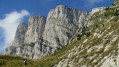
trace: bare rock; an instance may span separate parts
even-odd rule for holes
[[[29,18],[28,29],[25,35],[25,39],[24,42],[30,44],[30,43],[34,43],[40,40],[38,39],[41,39],[42,35],[43,34],[46,21],[46,18],[42,16],[38,15],[40,16],[32,16]]]

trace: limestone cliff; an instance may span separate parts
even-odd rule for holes
[[[72,45],[77,45],[72,48],[66,51],[65,54],[61,55],[60,59],[62,60],[58,61],[54,66],[55,67],[119,67],[119,7],[118,3],[119,5],[119,0],[116,0],[112,5],[103,9],[102,7],[101,11],[99,7],[99,9],[96,9],[98,8],[91,10],[95,12],[91,12],[92,14],[90,18],[88,19],[89,23],[91,22],[95,22],[88,27],[89,29],[90,27],[90,35],[86,37],[83,37],[80,41],[79,39],[76,43],[78,44],[74,44]]]
[[[42,16],[31,16],[29,19],[28,26],[29,27],[25,26],[26,29],[22,28],[19,28],[19,25],[16,33],[17,34],[15,35],[19,37],[15,37],[14,42],[13,41],[12,45],[5,49],[5,53],[8,54],[16,55],[26,57],[32,59],[42,58],[43,57],[56,52],[61,49],[65,46],[70,44],[72,41],[76,40],[76,37],[78,33],[86,24],[87,18],[89,18],[89,12],[86,12],[82,11],[62,5],[60,5],[53,9],[48,13],[48,17],[46,18]],[[23,30],[23,32],[19,32],[19,30]],[[24,24],[22,24],[24,27],[25,22]]]
[[[93,12],[86,12],[82,11],[72,8],[67,7],[62,5],[57,6],[56,8],[50,11],[47,18],[45,18],[41,16],[31,16],[29,20],[28,27],[27,24],[23,23],[19,25],[16,34],[15,39],[12,44],[12,45],[5,49],[6,53],[6,54],[10,54],[17,55],[25,57],[32,59],[43,58],[38,62],[37,66],[50,67],[119,67],[119,19],[119,0],[116,0],[112,5],[108,7],[95,8],[91,11]],[[50,54],[53,54],[49,56],[46,56]]]
[[[25,38],[24,43],[30,44],[33,43],[37,42],[42,38],[42,34],[43,34],[46,22],[46,18],[42,16],[38,15],[40,16],[32,16],[29,18],[28,29],[25,35]]]
[[[15,46],[18,46],[24,43],[25,36],[28,26],[24,21],[23,23],[19,24],[16,32],[15,38],[12,44]]]
[[[76,35],[76,33],[81,27],[82,26],[85,24],[85,21],[88,16],[88,12],[85,12],[71,8],[69,8],[63,5],[60,5],[58,6],[54,9],[50,11],[47,18],[47,22],[45,28],[44,34],[43,35],[43,39],[47,41],[51,47],[56,48],[62,48],[62,46],[65,46],[71,43],[71,39]]]
[[[6,49],[5,52],[7,54],[15,54],[16,52],[16,47],[18,47],[22,44],[24,43],[25,34],[27,30],[28,25],[27,24],[23,22],[24,23],[19,24],[16,32],[15,38],[11,46]]]

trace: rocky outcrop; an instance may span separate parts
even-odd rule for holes
[[[44,29],[46,22],[46,18],[42,16],[38,15],[40,16],[32,16],[29,18],[29,22],[28,24],[24,23],[19,24],[16,34],[15,38],[11,46],[5,49],[5,53],[8,54],[16,55],[26,57],[32,59],[34,58],[35,60],[36,56],[38,56],[39,59],[40,57],[41,56],[45,56],[40,54],[42,53],[39,52],[43,50],[40,49],[42,49],[41,44],[42,35],[44,31]],[[40,55],[40,56],[38,55],[39,53]],[[43,49],[45,50],[44,47]]]
[[[106,7],[98,7],[93,9],[92,8],[91,15],[92,15],[97,12],[104,10]]]
[[[80,26],[84,26],[82,25],[86,23],[84,21],[88,15],[88,12],[85,12],[71,8],[69,8],[63,5],[59,5],[61,6],[58,6],[54,9],[50,11],[47,18],[47,22],[45,28],[44,34],[43,35],[43,39],[49,42],[50,45],[55,48],[62,48],[62,46],[65,46],[71,43],[72,42],[70,42],[72,38],[75,34],[77,30],[80,30],[78,29],[82,27]]]
[[[29,18],[28,29],[25,35],[25,38],[24,43],[30,44],[33,43],[37,42],[42,38],[42,34],[43,34],[46,22],[46,18],[42,16],[38,15],[40,16],[32,16]]]
[[[5,48],[5,53],[8,54],[16,54],[16,47],[18,47],[22,44],[24,43],[25,36],[26,30],[27,32],[28,25],[27,24],[23,22],[24,23],[20,23],[18,26],[16,33],[15,38],[11,46],[9,46],[6,50]]]
[[[24,23],[20,23],[18,26],[16,33],[15,38],[12,44],[12,45],[17,47],[18,46],[24,43],[25,35],[26,32],[28,27],[27,23],[23,22]]]
[[[19,33],[19,36],[19,37],[18,37],[15,37],[15,43],[13,41],[13,44],[9,47],[5,49],[5,54],[12,54],[21,56],[26,57],[31,59],[35,59],[43,57],[56,52],[60,49],[61,49],[65,46],[70,44],[73,40],[77,34],[79,30],[81,30],[86,24],[86,20],[89,16],[89,13],[87,12],[82,11],[62,5],[58,5],[54,10],[53,8],[48,14],[47,20],[45,17],[41,16],[32,16],[29,18],[28,29],[25,29],[24,32],[25,33]],[[21,37],[23,37],[23,39],[20,39],[21,40],[19,44],[16,40],[19,40],[19,39],[20,36]],[[17,33],[16,31],[16,36],[18,35]],[[19,31],[19,29],[16,30]],[[15,45],[18,44],[18,46]],[[27,26],[25,27],[27,28]]]
[[[5,49],[6,53],[6,54],[10,54],[17,55],[25,57],[32,59],[42,58],[43,57],[56,52],[64,47],[64,46],[69,45],[69,46],[57,53],[50,56],[46,57],[41,60],[41,64],[44,63],[43,65],[47,67],[51,65],[53,67],[119,67],[119,42],[119,19],[118,4],[119,0],[116,0],[115,3],[105,9],[106,8],[94,8],[90,13],[78,10],[73,8],[69,8],[65,6],[62,5],[58,6],[54,9],[49,12],[47,19],[46,19],[41,16],[31,16],[29,20],[28,29],[27,28],[27,23],[26,25],[22,24],[19,25],[16,34],[15,39],[11,46]],[[69,44],[74,41],[77,37],[82,37],[77,41],[76,41],[70,45]],[[19,31],[20,33],[22,35],[19,35]],[[19,40],[20,38],[24,40]],[[48,61],[48,63],[45,62]],[[22,29],[24,30],[19,30]],[[39,63],[38,66],[40,63],[39,61]],[[18,41],[18,45],[17,43]]]
[[[97,8],[91,11],[93,11],[93,16],[92,14],[89,20],[91,23],[93,20],[94,24],[91,24],[89,27],[91,31],[91,33],[88,37],[84,37],[86,38],[79,40],[81,41],[76,41],[79,42],[76,46],[71,49],[67,50],[60,58],[61,59],[58,63],[53,66],[56,67],[119,67],[119,37],[119,32],[118,34],[119,28],[119,20],[118,22],[119,18],[118,19],[119,15],[118,12],[119,14],[118,8],[119,0],[116,0],[115,3],[105,9],[102,8],[102,10],[98,9]],[[98,13],[95,13],[96,12]]]

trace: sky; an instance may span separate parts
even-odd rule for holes
[[[90,12],[93,8],[100,7],[107,7],[113,3],[115,1],[113,0],[0,0],[0,54],[3,54],[4,53],[4,49],[9,46],[10,46],[12,42],[14,39],[15,33],[18,25],[22,22],[28,22],[28,20],[29,16],[34,15],[42,15],[46,17],[47,17],[49,11],[59,5],[65,5],[69,7],[78,9],[83,11],[87,11]]]

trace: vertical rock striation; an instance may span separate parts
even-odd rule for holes
[[[55,48],[62,48],[62,46],[66,46],[66,45],[70,44],[70,41],[80,27],[80,24],[82,23],[84,23],[84,20],[87,18],[85,17],[89,14],[86,12],[85,12],[71,8],[69,8],[63,5],[60,5],[58,6],[54,9],[50,11],[47,18],[47,22],[45,28],[44,34],[43,35],[43,39],[49,42],[52,47]],[[84,24],[81,25],[82,26]]]
[[[48,17],[46,18],[42,16],[31,16],[29,19],[28,28],[26,25],[25,28],[27,29],[23,29],[24,33],[20,33],[19,30],[19,29],[22,30],[22,28],[19,28],[19,25],[16,33],[17,34],[15,35],[19,37],[15,37],[15,39],[12,45],[9,47],[5,49],[5,53],[8,54],[12,54],[21,56],[26,57],[32,59],[42,58],[43,57],[56,52],[60,49],[61,49],[65,46],[70,44],[73,40],[77,34],[77,32],[83,28],[86,24],[87,23],[86,21],[89,16],[89,13],[87,12],[82,11],[62,5],[60,5],[53,9],[48,13]],[[22,41],[18,42],[16,41],[20,39]]]
[[[16,32],[15,38],[12,44],[12,45],[16,46],[20,46],[19,45],[24,43],[25,35],[26,32],[28,27],[27,23],[23,22],[24,23],[19,24]]]
[[[40,40],[38,39],[41,39],[42,35],[43,34],[46,21],[46,18],[42,16],[38,15],[40,16],[32,16],[29,18],[28,29],[25,35],[25,38],[24,43],[31,44],[29,43],[34,43]]]
[[[23,22],[24,23],[20,23],[18,26],[16,33],[15,38],[11,46],[8,47],[5,51],[6,54],[15,54],[16,52],[16,47],[18,47],[22,44],[24,43],[25,34],[27,30],[28,25],[27,24]]]

